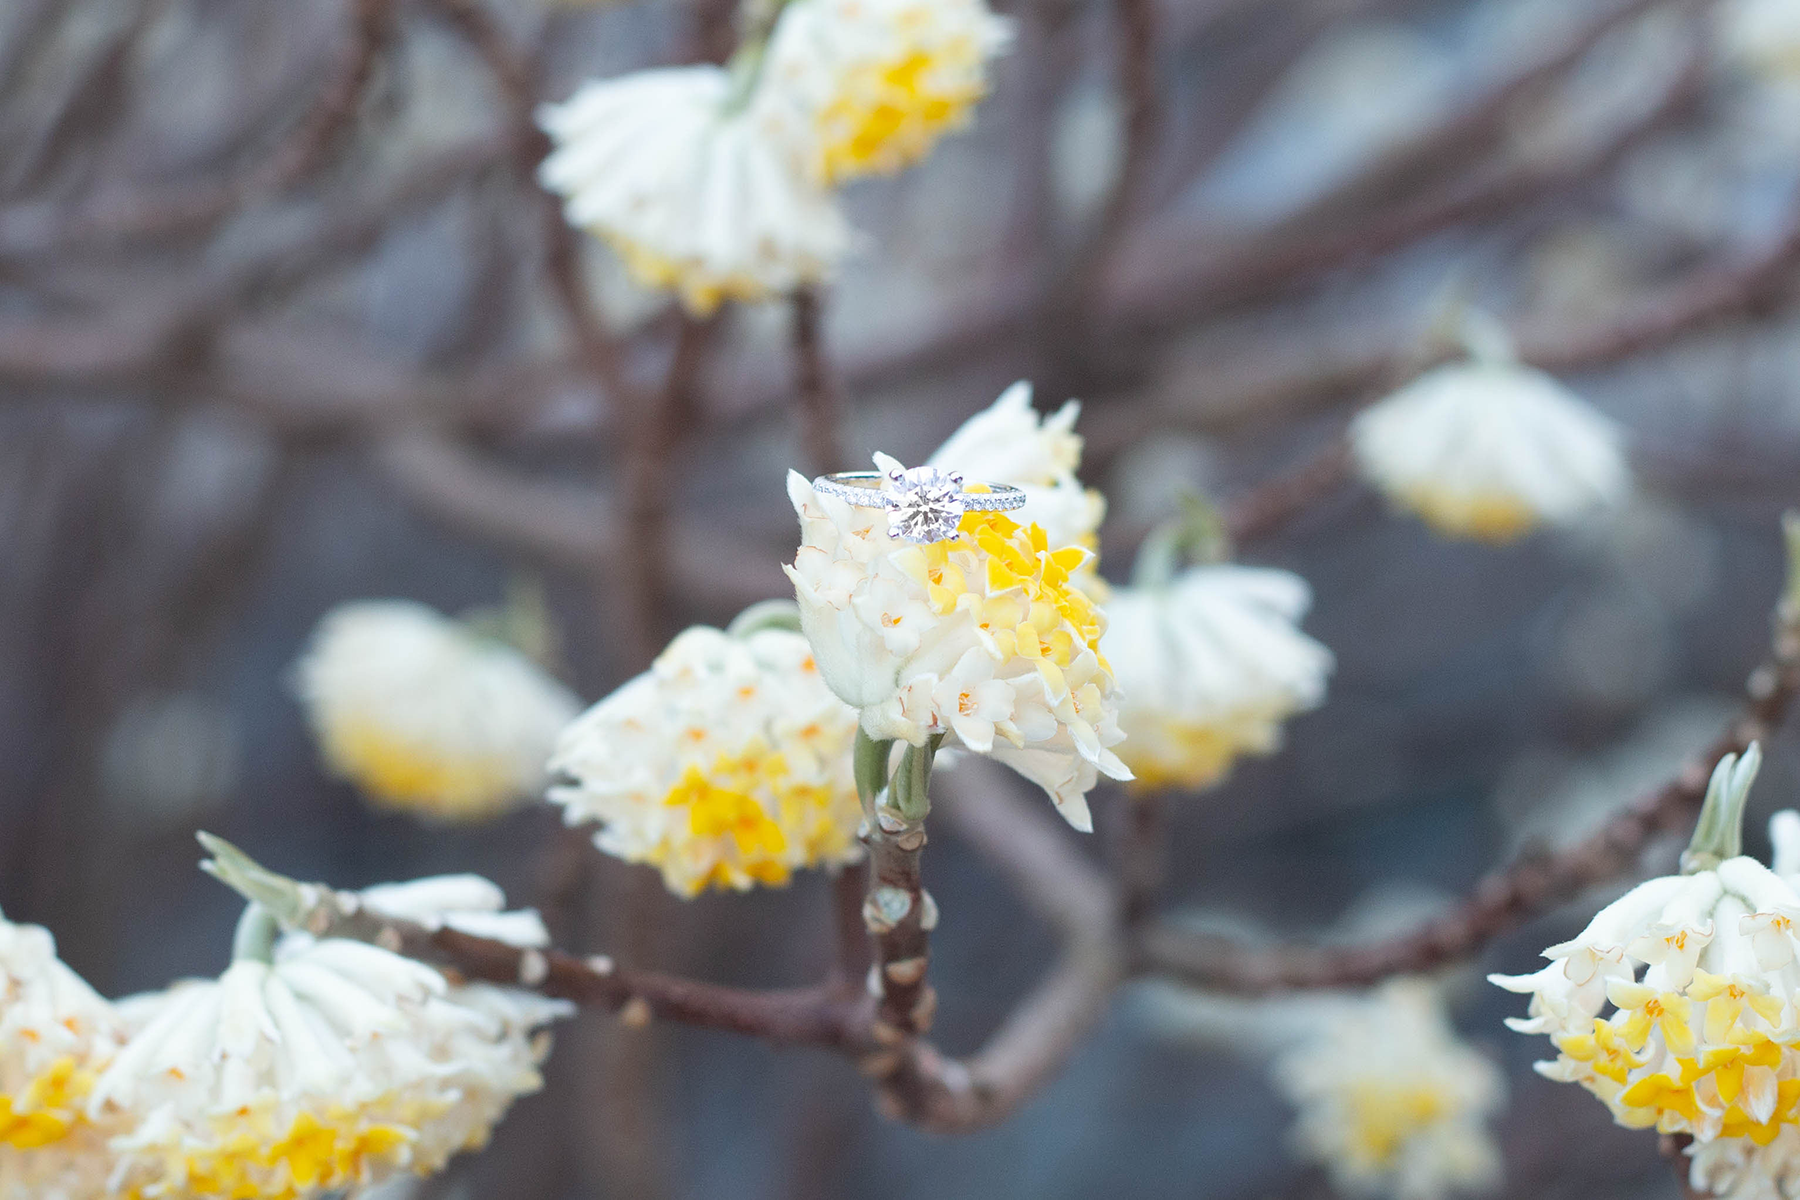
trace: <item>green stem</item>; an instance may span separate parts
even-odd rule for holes
[[[250,961],[272,964],[274,946],[281,928],[274,915],[259,903],[252,901],[243,911],[234,934],[232,954],[233,962]]]
[[[930,807],[929,786],[933,762],[945,735],[933,734],[920,746],[907,746],[889,784],[889,803],[902,819],[911,824],[922,823],[928,815]]]
[[[875,818],[875,805],[888,785],[888,768],[893,742],[887,739],[874,740],[859,726],[856,732],[853,755],[853,774],[866,816],[872,823]]]
[[[1229,559],[1232,549],[1223,516],[1214,504],[1199,495],[1182,496],[1180,514],[1154,528],[1141,545],[1132,571],[1132,586],[1141,589],[1167,586],[1181,566],[1214,563]]]
[[[725,107],[727,113],[738,113],[748,104],[761,75],[768,44],[787,0],[746,0],[740,12],[741,29],[739,45],[726,65],[731,85]]]

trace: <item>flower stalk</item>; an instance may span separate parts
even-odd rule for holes
[[[937,920],[936,905],[922,887],[920,862],[926,839],[930,775],[942,735],[933,735],[921,746],[906,745],[890,777],[888,770],[893,742],[871,738],[859,729],[856,742],[855,771],[868,819],[862,834],[870,859],[869,889],[863,907],[863,921],[875,943],[875,962],[867,986],[876,1004],[875,1039],[885,1048],[928,1030],[937,1006],[935,993],[926,980],[930,932]],[[868,1068],[881,1076],[898,1066],[898,1053],[883,1049]]]
[[[267,964],[272,963],[275,943],[281,931],[280,924],[272,913],[261,904],[253,900],[246,905],[233,934],[232,962],[252,961]]]
[[[1229,559],[1233,551],[1225,519],[1218,507],[1203,497],[1190,493],[1181,497],[1181,513],[1155,528],[1144,540],[1134,561],[1131,581],[1134,588],[1148,589],[1167,585],[1183,566],[1217,563]]]

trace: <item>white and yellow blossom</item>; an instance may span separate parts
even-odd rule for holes
[[[999,512],[966,512],[951,539],[927,544],[900,543],[889,537],[887,512],[817,493],[803,477],[790,472],[789,493],[802,525],[802,544],[787,571],[796,588],[802,623],[827,684],[858,712],[868,736],[920,745],[941,734],[967,750],[992,756],[1044,787],[1067,820],[1081,830],[1092,828],[1085,797],[1100,773],[1124,780],[1131,774],[1112,748],[1120,739],[1114,678],[1099,649],[1106,617],[1075,582],[1092,557],[1084,547],[1053,545],[1037,524],[1021,525]],[[875,456],[884,477],[900,467],[890,457]]]
[[[768,48],[757,102],[778,110],[795,123],[795,140],[804,146],[804,163],[812,180],[829,187],[863,175],[893,173],[923,158],[943,135],[967,126],[974,108],[989,90],[988,64],[1010,41],[1010,23],[994,15],[982,0],[792,0],[783,7]]]
[[[1486,1122],[1505,1104],[1504,1079],[1498,1067],[1458,1037],[1445,1016],[1437,989],[1425,980],[1397,979],[1361,999],[1347,1000],[1309,1036],[1282,1054],[1275,1064],[1275,1081],[1300,1111],[1293,1137],[1302,1154],[1326,1167],[1337,1189],[1348,1195],[1395,1197],[1399,1200],[1436,1200],[1452,1194],[1487,1190],[1499,1181],[1500,1159]]]
[[[1144,787],[1206,787],[1222,778],[1240,754],[1269,754],[1279,745],[1283,720],[1320,703],[1333,662],[1332,652],[1297,628],[1312,598],[1306,582],[1290,572],[1228,564],[1193,566],[1167,583],[1116,589],[1107,601],[1108,628],[1102,643],[1120,687],[1119,725],[1127,736],[1117,752]]]
[[[529,798],[544,782],[544,764],[558,732],[580,707],[574,696],[519,652],[415,602],[391,600],[349,603],[334,609],[321,621],[297,670],[298,690],[328,766],[383,806],[441,820],[458,821],[487,819]]]
[[[1095,551],[1098,547],[1098,530],[1107,509],[1101,492],[1083,487],[1075,476],[1083,450],[1083,438],[1073,430],[1080,411],[1079,401],[1069,400],[1054,415],[1040,416],[1031,405],[1032,387],[1022,380],[1007,388],[992,405],[967,420],[931,456],[926,465],[961,472],[968,480],[1017,486],[1025,493],[1025,505],[1011,515],[1015,522],[1040,526],[1053,546],[1080,545]],[[1083,582],[1091,589],[1093,578]]]
[[[13,924],[0,917],[0,1200],[76,1200],[100,1195],[112,1168],[106,1148],[107,1125],[88,1120],[85,1106],[97,1075],[116,1052],[124,1035],[124,1022],[115,1009],[58,958],[52,936],[39,926]]]
[[[1767,1145],[1800,1120],[1800,1028],[1796,1006],[1800,983],[1795,940],[1800,931],[1800,892],[1752,857],[1691,856],[1690,874],[1648,880],[1599,912],[1578,937],[1544,951],[1551,964],[1530,976],[1490,976],[1498,986],[1532,996],[1528,1017],[1507,1022],[1516,1031],[1548,1034],[1559,1054],[1536,1068],[1548,1078],[1579,1083],[1606,1103],[1621,1125],[1691,1135],[1700,1144],[1731,1138]],[[1751,753],[1741,765],[1727,755],[1710,791],[1747,790],[1758,758]],[[1706,816],[1695,843],[1707,840]]]
[[[1618,427],[1550,376],[1509,359],[1491,357],[1437,367],[1357,416],[1350,429],[1351,447],[1362,474],[1393,501],[1447,535],[1498,543],[1511,541],[1541,524],[1567,524],[1620,500],[1630,485]]]
[[[580,716],[563,734],[551,765],[561,780],[549,793],[571,823],[599,821],[595,842],[606,853],[659,868],[669,889],[689,898],[705,888],[787,884],[794,869],[845,863],[861,854],[856,832],[862,813],[850,764],[856,717],[824,684],[805,638],[789,630],[763,629],[740,636],[696,626],[676,637],[651,667]]]
[[[732,74],[714,65],[652,69],[586,84],[566,102],[541,108],[537,119],[557,146],[539,168],[542,185],[565,198],[568,221],[606,241],[640,284],[674,291],[690,311],[704,316],[725,300],[761,300],[828,277],[851,245],[851,232],[831,197],[802,175],[798,151],[766,106],[734,98]]]
[[[95,1083],[89,1110],[133,1113],[133,1126],[113,1139],[116,1190],[135,1197],[309,1198],[382,1182],[406,1172],[430,1175],[458,1151],[481,1147],[512,1100],[542,1086],[537,1067],[549,1045],[538,1030],[568,1007],[533,995],[480,984],[453,986],[436,970],[366,943],[289,934],[272,955],[241,954],[218,980],[191,981],[131,1003],[140,1028]],[[403,894],[395,903],[419,913]]]

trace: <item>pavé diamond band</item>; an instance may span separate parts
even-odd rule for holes
[[[813,490],[861,507],[885,508],[888,512],[890,537],[923,544],[945,540],[954,536],[963,513],[971,511],[1007,511],[1024,506],[1025,492],[1011,485],[988,484],[985,492],[964,491],[963,475],[926,466],[883,473],[874,471],[839,472],[814,479]]]

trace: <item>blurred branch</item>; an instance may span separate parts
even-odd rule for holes
[[[1456,112],[1415,138],[1409,150],[1388,157],[1292,217],[1260,231],[1159,234],[1147,227],[1134,232],[1119,248],[1107,301],[1096,308],[1109,329],[1095,343],[1163,338],[1225,308],[1259,298],[1356,257],[1391,250],[1447,226],[1508,209],[1566,189],[1605,170],[1648,133],[1662,126],[1692,100],[1702,80],[1706,41],[1696,37],[1688,58],[1659,98],[1597,142],[1543,162],[1497,163],[1454,179],[1391,211],[1379,210],[1347,224],[1337,214],[1344,201],[1413,174],[1419,162],[1436,159],[1444,150],[1469,148],[1471,131],[1502,125],[1520,98],[1538,91],[1582,60],[1600,38],[1656,1],[1628,1],[1575,31],[1570,37],[1471,106]],[[1021,318],[1037,300],[1033,289],[1006,273],[986,293],[947,304],[943,319],[908,345],[883,347],[845,365],[845,377],[857,388],[872,388],[922,372],[954,368],[1021,329]]]
[[[1366,396],[1371,389],[1433,365],[1437,359],[1421,353],[1415,339],[1374,349],[1359,348],[1306,354],[1285,337],[1279,345],[1263,343],[1232,357],[1245,367],[1234,372],[1234,363],[1209,361],[1206,373],[1211,382],[1193,401],[1126,410],[1097,408],[1087,430],[1091,455],[1099,461],[1158,429],[1186,427],[1224,436],[1269,426]],[[1799,218],[1765,248],[1739,262],[1712,261],[1621,303],[1616,312],[1584,324],[1528,316],[1517,323],[1514,335],[1522,361],[1542,369],[1569,374],[1658,349],[1714,323],[1754,309],[1778,296],[1800,266],[1800,222]],[[1275,362],[1273,370],[1255,364]]]
[[[328,73],[309,108],[268,156],[227,177],[180,184],[160,190],[104,198],[71,210],[55,202],[20,203],[0,210],[0,255],[30,258],[59,252],[79,243],[95,240],[155,237],[210,225],[253,198],[287,191],[321,166],[339,136],[351,123],[378,56],[391,34],[393,0],[348,0],[349,30],[334,69]]]
[[[535,111],[539,103],[539,63],[515,46],[478,0],[431,0],[450,23],[468,41],[487,68],[501,94],[514,151],[511,162],[520,185],[528,191],[537,208],[545,258],[545,268],[554,297],[591,373],[606,391],[609,401],[620,409],[634,409],[648,399],[626,379],[622,354],[590,295],[582,266],[580,235],[566,222],[560,201],[537,185],[536,168],[551,149],[550,140],[536,124]]]
[[[604,496],[584,486],[535,478],[473,451],[438,430],[415,426],[384,434],[372,444],[373,458],[409,502],[461,533],[590,577],[611,571],[626,552],[617,512]],[[785,590],[775,554],[762,554],[729,531],[698,524],[683,524],[673,542],[669,569],[680,590],[724,606],[739,607]]]
[[[1777,630],[1774,656],[1749,675],[1745,713],[1711,746],[1686,762],[1677,776],[1608,820],[1598,831],[1559,852],[1525,856],[1482,880],[1462,904],[1403,935],[1363,945],[1327,946],[1284,945],[1256,946],[1234,939],[1185,931],[1165,923],[1146,929],[1137,946],[1137,969],[1210,989],[1256,993],[1290,989],[1366,985],[1394,975],[1425,971],[1474,954],[1491,940],[1554,905],[1628,871],[1656,835],[1685,830],[1697,814],[1712,768],[1723,755],[1741,753],[1754,741],[1768,739],[1779,727],[1800,687],[1800,632],[1786,627]]]
[[[1220,245],[1217,235],[1148,238],[1122,255],[1113,319],[1119,331],[1142,336],[1168,332],[1203,317],[1261,297],[1360,257],[1394,250],[1446,227],[1520,207],[1604,173],[1641,140],[1689,106],[1700,93],[1709,59],[1706,39],[1696,37],[1684,64],[1652,104],[1592,143],[1540,161],[1499,161],[1409,200],[1398,200],[1359,220],[1318,230],[1307,213],[1258,235],[1228,241],[1226,252],[1209,254],[1200,247]]]
[[[850,465],[842,438],[843,398],[823,344],[822,299],[816,287],[802,286],[791,297],[791,321],[797,406],[806,456],[816,473],[827,473],[845,469]]]
[[[1241,543],[1269,535],[1341,486],[1347,480],[1351,463],[1349,445],[1339,434],[1295,466],[1266,480],[1231,503],[1224,514],[1227,534],[1232,543]]]

